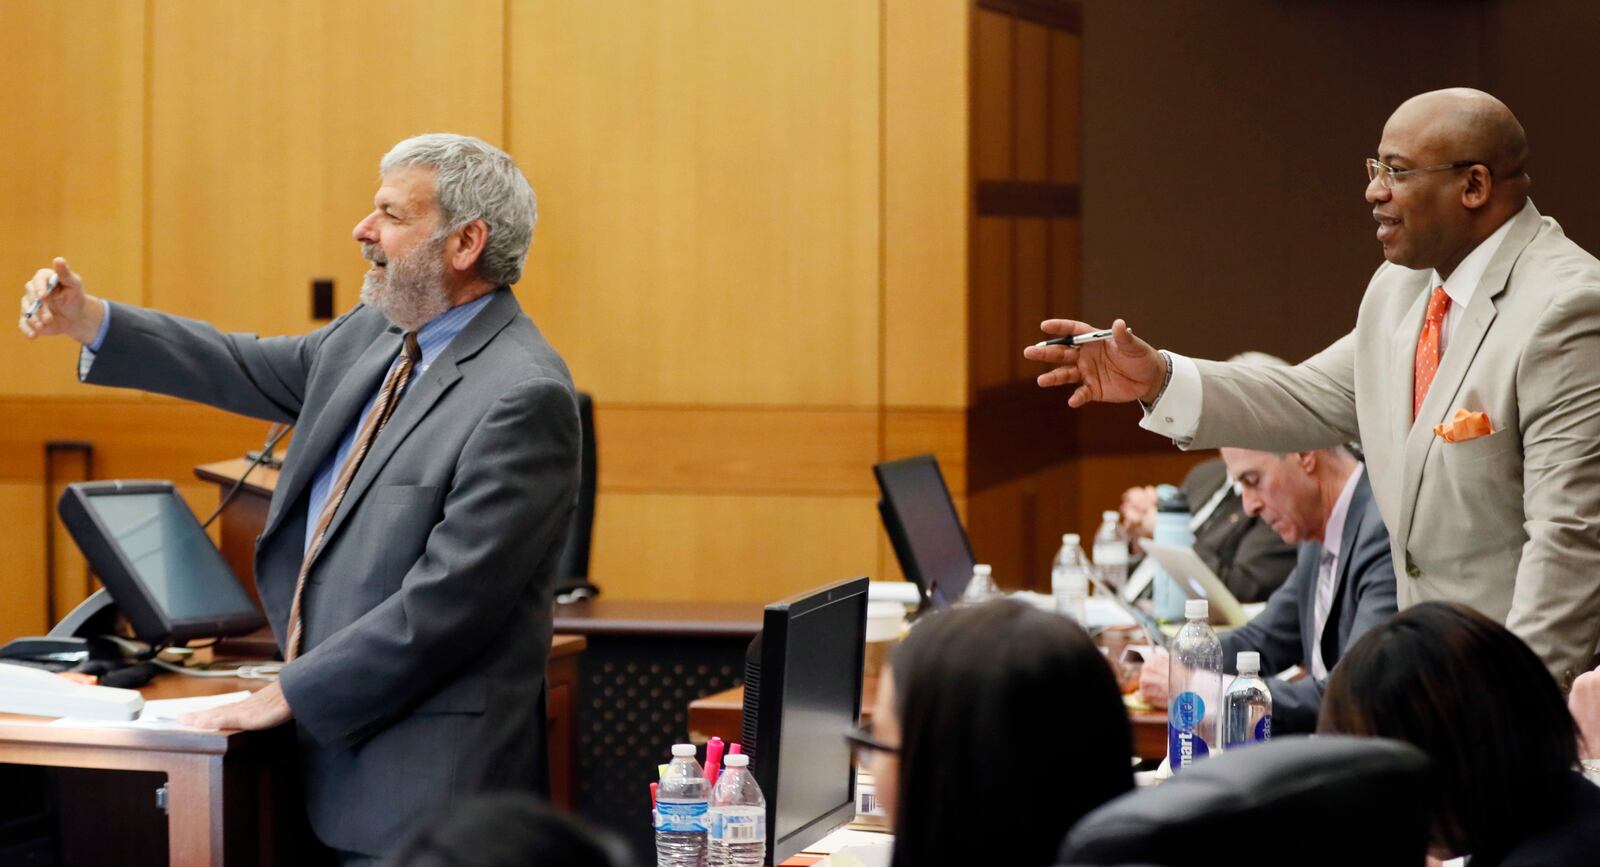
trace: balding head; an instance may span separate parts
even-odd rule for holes
[[[1393,113],[1385,130],[1400,124],[1416,132],[1416,142],[1427,151],[1428,162],[1480,161],[1490,167],[1493,177],[1503,185],[1525,176],[1528,146],[1524,128],[1505,104],[1490,94],[1470,88],[1450,88],[1424,93],[1407,100]]]
[[[1388,118],[1378,149],[1378,160],[1392,169],[1392,174],[1377,174],[1365,192],[1379,226],[1377,236],[1389,261],[1413,269],[1433,268],[1447,278],[1464,257],[1525,206],[1530,181],[1525,169],[1529,150],[1522,125],[1501,101],[1484,92],[1463,87],[1428,92],[1407,100]]]

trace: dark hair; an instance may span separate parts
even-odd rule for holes
[[[1395,738],[1417,746],[1432,759],[1434,779],[1433,842],[1459,854],[1495,859],[1531,833],[1560,819],[1572,809],[1570,776],[1577,763],[1577,729],[1553,677],[1530,648],[1502,625],[1468,607],[1451,603],[1432,602],[1415,605],[1367,633],[1344,654],[1329,679],[1320,712],[1318,732]]]
[[[383,863],[389,867],[516,867],[533,864],[567,867],[622,867],[633,863],[621,841],[558,812],[536,796],[518,792],[499,792],[476,796],[458,804]]]
[[[1010,599],[942,612],[920,621],[890,659],[901,728],[899,784],[893,867],[990,864],[1024,867],[1051,864],[1068,829],[1086,812],[1131,788],[1131,736],[1127,714],[1114,673],[1085,631],[1071,620]],[[1005,833],[979,833],[974,829],[1002,827]]]

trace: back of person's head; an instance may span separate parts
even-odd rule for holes
[[[442,220],[435,237],[442,238],[476,220],[483,220],[489,234],[476,265],[478,274],[492,285],[509,285],[519,281],[531,241],[537,217],[536,197],[529,182],[507,153],[479,139],[458,134],[428,133],[398,142],[380,161],[380,172],[385,175],[399,168],[434,169],[436,201]]]
[[[898,796],[893,863],[895,867],[988,864],[1022,867],[1049,864],[1067,830],[1081,815],[1131,788],[1131,735],[1125,707],[1113,672],[1086,632],[1073,621],[1014,600],[1000,600],[973,607],[958,607],[921,620],[890,658],[901,731]]]
[[[1330,677],[1320,711],[1318,732],[1387,737],[1415,744],[1432,759],[1435,777],[1434,844],[1456,854],[1494,858],[1534,831],[1564,816],[1570,808],[1571,773],[1577,763],[1576,727],[1552,676],[1526,644],[1498,623],[1461,604],[1430,602],[1411,607],[1370,631],[1346,652]]]
[[[633,863],[621,841],[559,813],[537,797],[525,793],[501,792],[477,796],[459,803],[434,824],[424,829],[386,862],[391,867],[521,867],[528,864],[544,867],[626,867]]]

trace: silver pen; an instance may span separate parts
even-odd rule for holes
[[[1111,329],[1106,329],[1082,334],[1062,337],[1042,341],[1035,345],[1042,346],[1077,346],[1089,343],[1102,341],[1111,339],[1114,333]]]
[[[45,292],[43,293],[31,303],[24,316],[25,320],[32,319],[42,304],[45,298],[55,291],[59,283],[58,276],[53,272],[48,279]]]

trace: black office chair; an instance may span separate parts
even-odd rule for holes
[[[558,564],[556,590],[558,601],[567,602],[596,597],[600,589],[589,581],[589,573],[597,478],[596,438],[591,395],[580,391],[577,395],[580,416],[582,456],[577,504],[572,515],[568,539]]]
[[[1062,865],[1179,865],[1218,862],[1226,858],[1307,865],[1415,866],[1423,862],[1431,803],[1427,756],[1408,744],[1377,738],[1289,736],[1215,756],[1182,771],[1163,784],[1122,795],[1085,816],[1070,831],[1061,849]]]

